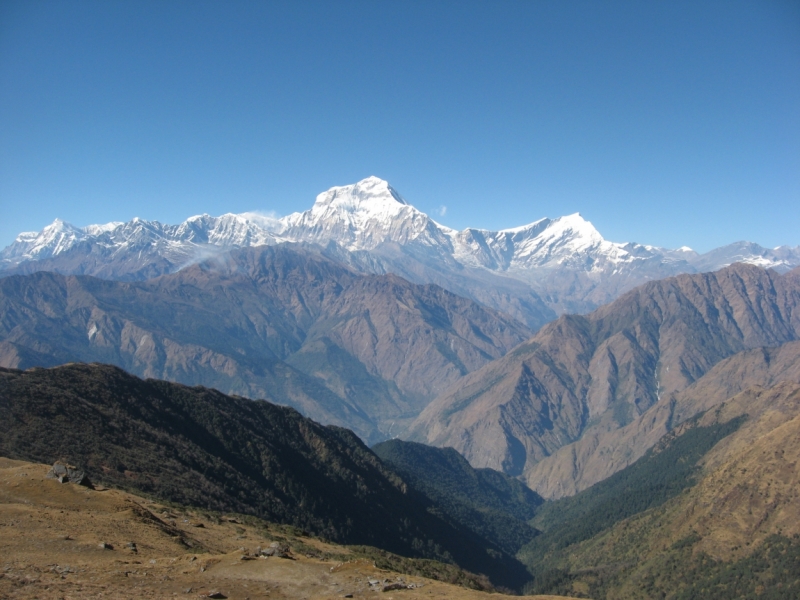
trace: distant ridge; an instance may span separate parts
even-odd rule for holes
[[[435,286],[412,284],[395,275],[364,275],[300,245],[282,245],[239,249],[221,257],[145,282],[118,282],[83,276],[67,276],[44,272],[0,279],[0,367],[53,366],[72,361],[113,363],[137,375],[217,388],[224,392],[292,406],[320,422],[349,427],[370,444],[400,434],[426,404],[460,377],[499,357],[531,335],[531,330],[508,316]]]
[[[435,283],[506,312],[535,328],[556,315],[545,315],[548,308],[558,313],[590,311],[639,284],[677,274],[716,270],[739,261],[785,272],[800,264],[800,247],[767,249],[750,242],[740,242],[699,255],[687,247],[671,250],[634,243],[616,243],[605,240],[595,228],[579,214],[541,219],[527,225],[499,231],[470,228],[458,231],[445,227],[415,208],[385,181],[373,176],[351,185],[334,187],[318,196],[311,209],[278,219],[252,213],[193,216],[177,226],[139,219],[78,228],[57,219],[40,232],[20,233],[15,242],[0,252],[0,272],[17,273],[50,270],[66,274],[89,274],[109,279],[140,280],[170,273],[208,257],[236,248],[292,242],[313,243],[352,267],[371,272],[393,272],[418,283]],[[500,285],[500,294],[481,292],[489,277],[489,287]],[[509,301],[508,296],[519,299],[523,305]]]

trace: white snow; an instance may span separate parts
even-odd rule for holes
[[[100,224],[90,225],[83,228],[82,229],[85,233],[91,235],[98,236],[104,233],[112,231],[125,224],[122,222],[111,222],[104,224]]]
[[[372,176],[354,184],[334,187],[318,195],[311,209],[279,218],[269,213],[247,212],[238,214],[228,213],[215,217],[205,214],[192,216],[177,226],[135,218],[126,223],[115,222],[78,228],[58,219],[39,232],[21,232],[12,244],[0,252],[1,264],[9,265],[56,256],[85,241],[106,249],[114,255],[133,249],[143,261],[156,252],[172,256],[176,263],[185,266],[226,249],[288,242],[336,243],[349,250],[372,250],[384,243],[416,244],[433,256],[448,255],[463,265],[518,275],[538,269],[567,269],[589,272],[621,273],[630,266],[645,260],[659,260],[664,263],[695,260],[698,255],[686,245],[672,251],[634,243],[625,244],[606,241],[593,225],[578,213],[552,219],[543,218],[522,226],[495,231],[473,228],[456,231],[437,222],[411,205],[383,179]],[[783,246],[760,254],[729,255],[726,260],[748,262],[762,266],[790,267],[800,263],[800,249]]]

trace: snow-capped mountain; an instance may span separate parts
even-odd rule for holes
[[[311,209],[277,219],[251,213],[193,216],[177,226],[139,219],[78,228],[58,219],[38,233],[20,233],[15,242],[0,252],[0,269],[7,273],[40,270],[87,274],[114,279],[144,279],[174,271],[199,260],[235,248],[292,242],[318,244],[326,253],[362,271],[395,272],[415,282],[432,282],[516,315],[534,328],[545,315],[544,303],[557,312],[590,310],[643,282],[685,272],[712,271],[736,262],[748,262],[784,272],[800,264],[800,248],[783,247],[772,250],[745,241],[699,255],[687,247],[671,250],[633,243],[615,243],[607,240],[578,213],[553,219],[545,218],[520,227],[498,231],[470,228],[460,231],[445,227],[411,205],[386,181],[373,176],[351,185],[334,187],[319,195]]]
[[[407,203],[387,182],[376,177],[370,177],[353,185],[335,187],[317,196],[315,204],[310,210],[289,215],[279,220],[278,231],[283,238],[325,245],[334,242],[350,251],[371,250],[384,243],[393,243],[405,245],[413,242],[445,247],[448,242],[447,234],[450,230],[436,223],[425,214]]]
[[[178,225],[166,225],[156,221],[148,221],[136,218],[128,222],[115,222],[78,228],[57,219],[38,233],[21,233],[15,242],[0,252],[0,271],[25,273],[40,270],[50,270],[66,274],[89,274],[109,279],[141,280],[175,271],[195,262],[234,248],[280,243],[284,241],[270,232],[275,220],[255,214],[228,214],[217,217],[202,215],[192,217]]]
[[[335,187],[320,195],[311,209],[302,213],[295,213],[279,220],[279,226],[272,230],[286,239],[324,244],[335,242],[349,251],[372,250],[385,243],[424,245],[437,250],[437,254],[447,254],[464,266],[500,271],[522,272],[534,268],[572,268],[591,271],[601,269],[600,264],[619,264],[663,254],[652,248],[634,244],[618,244],[605,240],[591,223],[576,214],[554,219],[545,218],[525,226],[496,232],[474,228],[458,231],[439,224],[409,204],[385,181],[375,177],[370,177],[354,185]]]
[[[555,268],[565,266],[582,270],[598,270],[597,262],[624,263],[659,254],[648,247],[606,241],[592,225],[578,214],[552,219],[545,218],[525,226],[496,232],[478,229],[454,230],[441,225],[409,204],[384,180],[372,177],[352,185],[335,187],[319,195],[311,210],[289,215],[281,219],[271,219],[251,214],[227,214],[220,217],[205,215],[195,216],[178,225],[167,225],[137,218],[127,223],[116,222],[79,228],[57,219],[38,233],[21,233],[14,243],[0,253],[5,266],[46,259],[65,253],[83,242],[94,243],[117,252],[148,244],[168,243],[172,251],[182,256],[190,254],[193,248],[211,246],[225,249],[278,243],[282,241],[308,242],[323,245],[333,242],[350,251],[373,250],[383,244],[424,244],[450,255],[461,265],[499,271],[522,271],[533,268]]]
[[[773,249],[768,249],[754,243],[742,241],[724,246],[710,251],[693,259],[690,263],[701,272],[715,271],[737,262],[751,264],[765,268],[772,268],[779,272],[785,272],[792,269],[800,264],[800,247],[779,246]]]
[[[14,242],[0,253],[0,258],[4,265],[18,264],[29,261],[39,261],[60,255],[83,243],[97,244],[115,252],[121,252],[134,247],[157,243],[172,244],[173,250],[182,255],[191,247],[210,245],[224,248],[263,245],[281,241],[269,232],[274,220],[252,214],[227,214],[220,217],[202,215],[191,217],[179,225],[165,225],[155,221],[148,221],[136,218],[126,223],[116,222],[79,228],[58,219],[39,232],[21,233]]]

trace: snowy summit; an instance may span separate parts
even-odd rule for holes
[[[347,251],[375,251],[383,246],[412,251],[416,258],[438,264],[443,259],[472,269],[487,270],[533,284],[548,273],[567,271],[593,277],[606,276],[662,265],[661,274],[714,269],[738,260],[785,271],[800,264],[800,249],[784,247],[770,250],[751,243],[737,243],[700,256],[686,246],[673,251],[634,243],[618,243],[605,240],[595,227],[578,213],[553,219],[543,218],[524,226],[497,231],[470,228],[460,231],[447,228],[412,206],[384,180],[373,176],[351,185],[333,187],[318,195],[311,209],[278,219],[252,213],[193,216],[177,226],[139,219],[77,228],[58,219],[38,233],[23,233],[0,253],[0,270],[18,269],[28,263],[69,259],[70,269],[118,278],[118,268],[124,268],[129,278],[145,278],[161,272],[173,271],[216,253],[235,248],[293,242],[315,243],[327,248],[331,243]],[[90,252],[93,267],[84,265],[81,253]],[[124,267],[112,266],[112,260],[125,256]]]

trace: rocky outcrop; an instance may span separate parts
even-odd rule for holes
[[[84,471],[74,466],[64,464],[56,461],[46,475],[46,478],[55,479],[61,483],[76,483],[74,484],[90,487],[91,483],[88,477]]]

